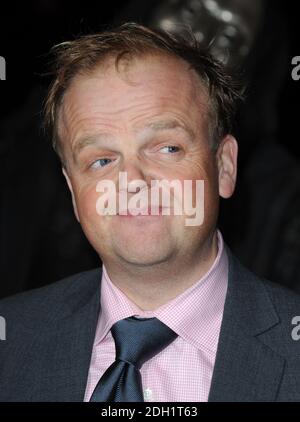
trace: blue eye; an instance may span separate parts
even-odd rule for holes
[[[168,150],[167,152],[171,152],[172,153],[177,152],[181,149],[179,147],[172,145],[168,145],[163,147],[162,146],[161,150],[165,148],[169,149]]]
[[[95,168],[94,169],[105,166],[105,165],[110,164],[108,163],[112,161],[111,160],[107,158],[101,158],[103,159],[99,159],[92,163],[91,168]]]

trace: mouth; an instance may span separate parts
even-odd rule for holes
[[[117,214],[119,217],[130,218],[147,218],[160,217],[164,215],[169,215],[169,214],[166,207],[158,206],[153,206],[153,205],[146,208],[140,209],[133,208],[120,210],[121,211]],[[164,211],[165,209],[164,214],[163,213],[163,209]]]

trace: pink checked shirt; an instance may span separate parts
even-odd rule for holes
[[[170,402],[206,402],[208,398],[213,371],[228,282],[228,261],[221,234],[218,230],[218,253],[213,265],[207,273],[191,287],[168,303],[153,311],[143,311],[128,299],[121,290],[116,287],[109,278],[103,264],[103,270],[101,288],[101,310],[96,331],[84,401],[89,401],[95,387],[104,372],[115,361],[115,345],[110,330],[113,324],[120,320],[134,315],[142,317],[156,317],[178,334],[177,338],[167,347],[143,365],[141,369],[142,382],[145,401]]]

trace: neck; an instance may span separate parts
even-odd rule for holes
[[[104,262],[105,267],[108,275],[114,284],[134,303],[142,310],[149,311],[154,310],[170,301],[182,293],[194,284],[207,273],[213,264],[218,252],[217,241],[217,233],[215,232],[199,250],[195,256],[177,257],[170,261],[150,266],[134,266],[118,262]]]

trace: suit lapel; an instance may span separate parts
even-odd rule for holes
[[[272,303],[262,283],[253,275],[241,266],[228,249],[229,273],[228,288],[220,334],[218,348],[208,401],[275,401],[284,369],[285,360],[275,352],[272,349],[264,339],[264,334],[278,324],[279,320]]]
[[[49,381],[49,392],[55,384],[55,401],[83,401],[87,381],[90,362],[98,315],[98,308],[96,303],[93,303],[73,315],[73,317],[61,323],[55,336],[57,337],[57,344],[54,351],[55,358],[52,363],[52,372]]]
[[[42,365],[43,369],[40,373],[40,378],[37,384],[37,390],[32,392],[32,398],[36,401],[83,401],[84,397],[91,357],[94,339],[100,308],[100,293],[101,271],[97,270],[96,276],[92,276],[92,280],[85,280],[87,290],[91,290],[88,294],[84,291],[85,283],[81,283],[81,289],[76,290],[72,295],[65,299],[70,307],[71,312],[66,316],[57,320],[56,322],[44,337],[35,347],[37,351],[37,355],[44,356],[46,349],[48,352]],[[44,353],[39,354],[39,350],[44,350]],[[88,283],[92,284],[92,288],[88,287]]]

